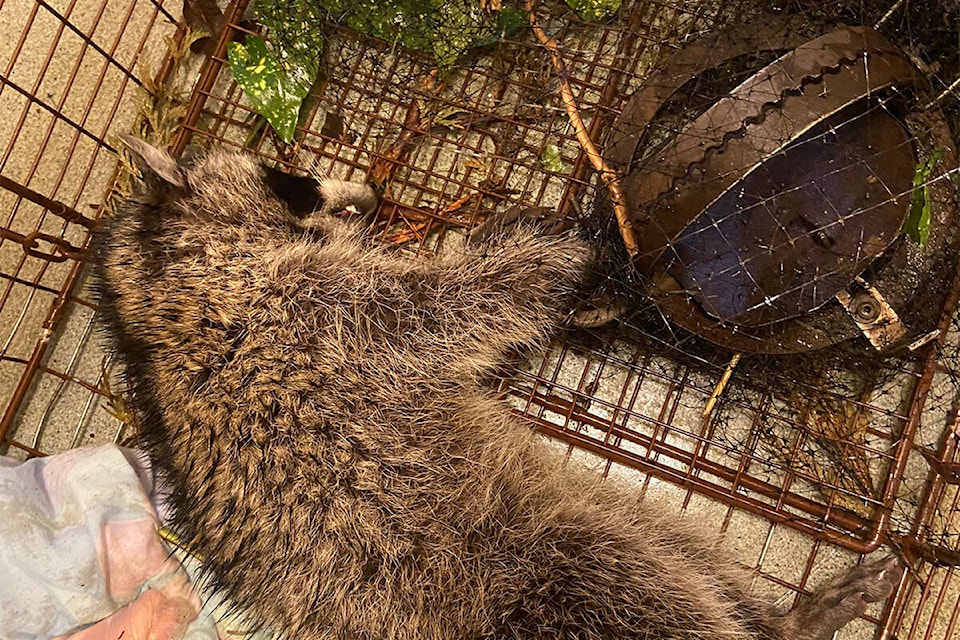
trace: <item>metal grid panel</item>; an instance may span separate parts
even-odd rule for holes
[[[935,542],[956,534],[957,493],[919,455],[939,438],[955,394],[949,349],[931,350],[870,396],[835,398],[840,406],[864,413],[866,438],[839,442],[840,454],[870,460],[868,474],[880,481],[876,494],[868,494],[802,463],[812,420],[769,392],[725,396],[707,419],[701,413],[724,367],[692,365],[655,346],[639,324],[616,335],[559,343],[540,359],[522,366],[500,386],[517,408],[572,458],[619,482],[635,484],[724,535],[728,547],[758,575],[757,590],[786,601],[823,583],[844,562],[877,548],[891,529]],[[0,438],[12,455],[38,455],[85,443],[119,439],[122,427],[104,408],[111,363],[96,347],[93,326],[95,307],[82,292],[81,251],[116,169],[109,136],[134,126],[144,58],[163,75],[164,38],[176,30],[163,3],[103,2],[95,8],[10,0],[0,4],[0,17],[20,30],[20,39],[0,45],[0,109],[17,115],[0,123],[3,220],[0,259],[1,395],[5,407]],[[556,97],[556,80],[543,52],[524,37],[485,57],[444,83],[436,80],[427,61],[341,28],[325,57],[329,77],[318,102],[291,147],[255,132],[257,117],[223,68],[225,45],[244,8],[235,2],[215,54],[202,63],[174,149],[180,153],[190,143],[247,146],[266,159],[356,180],[378,169],[388,175],[386,195],[376,225],[381,238],[416,251],[432,249],[448,230],[466,227],[504,202],[551,206],[573,211],[591,206],[597,186]],[[575,96],[594,139],[601,139],[624,99],[647,75],[661,49],[718,25],[720,9],[711,3],[638,2],[625,11],[626,19],[602,29],[544,16],[545,27],[561,41]],[[952,638],[959,623],[960,601],[954,570],[922,563],[923,575],[906,578],[894,601],[843,631],[842,638],[870,637],[881,630],[906,638]],[[549,144],[559,148],[562,171],[548,171],[540,160]],[[944,444],[938,459],[951,460],[954,452]],[[920,412],[932,386],[935,400]]]
[[[176,31],[175,19],[161,2],[114,1],[49,3],[42,1],[0,2],[0,22],[8,35],[0,45],[0,114],[0,217],[0,400],[5,408],[0,421],[0,436],[11,451],[34,455],[64,446],[64,433],[73,432],[69,445],[115,439],[116,422],[98,408],[101,395],[101,357],[84,348],[92,337],[93,304],[72,295],[82,272],[82,251],[99,208],[113,183],[117,163],[111,136],[134,128],[144,94],[142,74],[159,72],[167,53],[164,39]],[[7,437],[15,422],[24,427]]]

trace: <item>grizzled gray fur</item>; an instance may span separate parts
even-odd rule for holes
[[[140,142],[129,143],[143,163],[145,186],[99,232],[95,248],[96,280],[108,332],[124,365],[130,403],[142,430],[142,441],[170,487],[175,529],[204,560],[211,580],[274,629],[303,640],[639,639],[654,640],[821,640],[890,592],[900,574],[893,559],[860,568],[783,617],[749,595],[741,571],[686,525],[552,457],[523,423],[481,383],[510,349],[544,344],[591,264],[592,248],[573,233],[531,223],[487,226],[459,251],[426,260],[401,256],[365,240],[361,225],[329,213],[348,204],[367,214],[376,202],[368,186],[292,177],[235,152],[213,151],[184,165]]]

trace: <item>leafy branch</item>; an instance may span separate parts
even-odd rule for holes
[[[441,74],[447,72],[470,50],[494,43],[525,24],[525,11],[503,4],[501,0],[256,0],[253,17],[263,26],[264,36],[248,36],[244,42],[229,42],[228,61],[237,82],[257,112],[264,116],[282,140],[289,142],[293,139],[302,105],[319,74],[319,52],[323,50],[324,35],[333,24],[344,25],[357,31],[430,56]],[[189,23],[216,34],[224,25],[223,17],[214,0],[184,0],[184,14]],[[564,0],[583,20],[598,20],[616,13],[622,0]]]

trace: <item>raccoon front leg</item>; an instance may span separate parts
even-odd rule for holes
[[[570,304],[572,295],[581,283],[591,264],[594,252],[590,245],[568,229],[573,225],[548,215],[542,209],[511,210],[478,227],[465,244],[461,254],[441,262],[436,295],[447,311],[446,315],[453,320],[458,334],[472,345],[471,356],[475,358],[474,366],[480,369],[496,366],[509,348],[538,345],[550,336]]]

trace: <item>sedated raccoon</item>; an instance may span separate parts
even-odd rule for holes
[[[145,184],[98,233],[95,245],[95,280],[106,326],[122,362],[132,410],[142,431],[140,439],[168,484],[175,530],[203,559],[212,582],[273,629],[291,638],[387,640],[630,639],[661,640],[825,640],[872,602],[887,598],[901,573],[893,557],[857,568],[784,615],[750,595],[741,571],[687,525],[550,456],[527,427],[481,384],[510,348],[540,345],[548,338],[591,264],[591,246],[549,220],[485,223],[457,253],[430,259],[406,258],[365,241],[361,225],[331,213],[350,205],[367,214],[377,202],[368,185],[298,178],[263,166],[244,154],[217,150],[184,165],[139,140],[127,141],[141,161]]]

